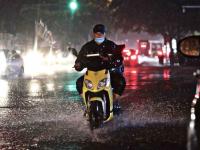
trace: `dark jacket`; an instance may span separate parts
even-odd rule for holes
[[[83,69],[83,68],[87,68],[94,71],[100,70],[105,68],[115,70],[112,68],[118,69],[123,66],[123,58],[121,54],[122,53],[117,52],[117,45],[113,42],[109,40],[105,39],[105,41],[99,45],[93,40],[89,42],[84,45],[83,46],[80,51],[75,62],[76,63],[80,63],[81,65],[81,69],[77,71],[79,71]],[[102,55],[103,56],[109,57],[109,61],[101,61],[103,60],[99,57],[95,57],[87,58],[86,55],[89,54],[96,54],[94,53],[98,53]],[[112,56],[108,56],[108,54],[112,54]]]

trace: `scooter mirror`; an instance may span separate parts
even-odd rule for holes
[[[187,37],[181,40],[180,41],[178,44],[178,50],[183,54],[187,56],[190,56],[195,57],[200,56],[200,36],[189,36],[191,37]]]
[[[78,53],[75,48],[73,48],[69,47],[68,49],[70,53],[71,51],[73,55],[77,57],[78,55]]]

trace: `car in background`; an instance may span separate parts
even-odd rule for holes
[[[6,77],[19,77],[23,75],[24,73],[24,63],[22,58],[19,53],[18,53],[14,50],[10,51],[12,50],[0,50],[1,63],[0,65],[1,71],[0,69],[1,76]]]
[[[132,49],[125,49],[122,51],[122,55],[124,60],[124,65],[131,66],[137,65],[138,63],[138,50]]]
[[[10,55],[8,55],[7,60],[6,75],[9,76],[15,76],[19,77],[23,75],[24,73],[24,63],[22,57],[14,50],[12,50]]]
[[[160,42],[150,42],[150,46],[151,44],[150,48],[149,53],[151,57],[157,57],[159,61],[159,64],[164,64],[164,59],[165,55],[163,49],[163,44]]]
[[[161,48],[161,50],[157,50],[157,55],[159,62],[159,64],[164,64],[164,54],[162,50]]]

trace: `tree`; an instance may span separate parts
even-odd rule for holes
[[[79,3],[79,8],[73,13],[73,17],[70,15],[72,15],[71,11],[68,6],[70,0],[66,1],[67,0],[52,1],[44,0],[39,2],[31,3],[22,3],[20,16],[21,20],[22,20],[29,23],[28,25],[29,27],[32,22],[33,25],[34,20],[38,19],[42,19],[48,26],[48,27],[58,39],[64,43],[68,43],[68,42],[76,44],[82,43],[84,41],[88,39],[89,33],[89,32],[94,24],[99,23],[103,23],[108,22],[109,15],[108,17],[107,15],[108,9],[108,1],[106,0],[99,1],[95,0],[83,0],[79,1],[77,0],[77,3]],[[19,22],[19,27],[26,25],[25,23],[21,26]]]
[[[163,35],[168,35],[172,37],[180,37],[184,35],[189,32],[196,31],[194,30],[199,30],[200,23],[200,19],[197,19],[200,13],[199,12],[183,14],[182,9],[183,2],[171,0],[166,1],[164,0],[133,0],[135,1],[130,0],[126,0],[126,2],[118,0],[114,0],[111,5],[110,8],[112,11],[112,15],[115,16],[115,26],[124,29],[124,31],[146,31],[152,33],[159,33]]]
[[[195,31],[200,31],[200,20],[198,19],[200,15],[199,11],[195,10],[195,12],[190,11],[184,14],[182,10],[182,5],[184,5],[185,1],[173,0],[166,0],[168,1],[162,0],[128,0],[124,1],[118,0],[113,0],[110,6],[110,10],[112,10],[112,16],[114,16],[114,23],[116,28],[122,28],[125,32],[129,31],[133,31],[137,32],[144,31],[154,34],[161,34],[165,40],[167,39],[170,44],[172,56],[173,52],[171,42],[172,37],[178,40],[183,37],[189,33],[193,33]],[[194,1],[190,1],[190,3]]]

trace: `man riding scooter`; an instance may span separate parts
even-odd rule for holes
[[[117,51],[117,45],[113,42],[107,39],[106,38],[106,27],[102,24],[98,24],[94,26],[93,31],[93,37],[94,39],[88,42],[84,45],[82,47],[78,55],[74,66],[77,71],[80,71],[84,69],[82,68],[87,68],[94,71],[99,70],[103,68],[108,67],[112,65],[113,66],[109,68],[111,79],[111,84],[113,89],[114,105],[114,111],[116,111],[120,110],[119,100],[125,88],[126,84],[125,78],[123,76],[124,67],[123,66],[123,58],[121,55],[117,55],[115,52]],[[82,91],[84,76],[81,76],[81,77],[77,79],[76,86],[77,90],[82,97]],[[97,53],[101,54],[100,59],[88,58],[85,56],[88,54],[95,54],[93,53]],[[112,54],[115,56],[113,57],[109,56],[108,54]]]

